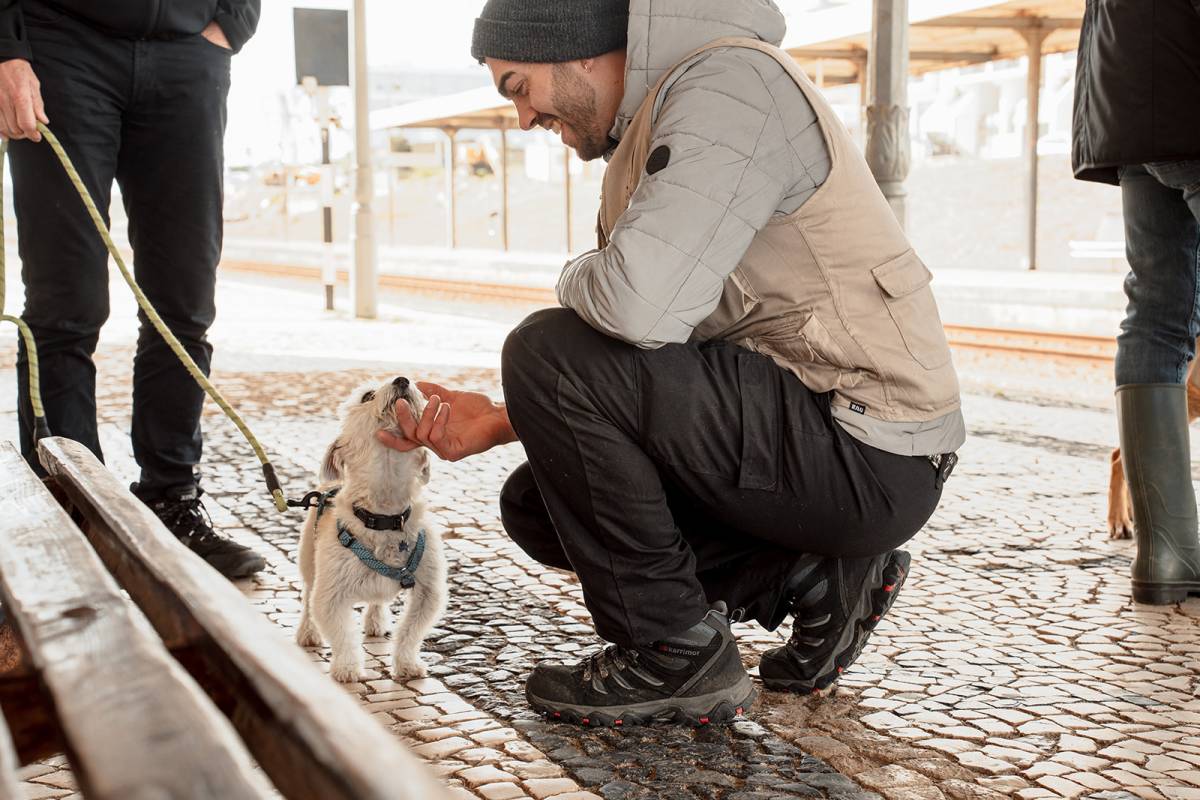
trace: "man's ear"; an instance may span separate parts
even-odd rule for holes
[[[344,462],[341,454],[342,444],[340,440],[335,440],[327,449],[322,462],[320,473],[321,482],[333,482],[341,479]]]

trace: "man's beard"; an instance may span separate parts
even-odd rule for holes
[[[568,65],[555,63],[552,69],[552,101],[559,113],[557,118],[572,129],[577,139],[574,148],[579,158],[586,161],[601,157],[608,151],[610,144],[607,131],[602,130],[598,117],[596,91]]]

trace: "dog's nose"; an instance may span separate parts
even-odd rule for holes
[[[405,377],[396,377],[392,383],[396,387],[402,392],[407,391],[409,385],[409,380]]]

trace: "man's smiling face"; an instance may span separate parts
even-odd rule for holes
[[[539,126],[557,132],[566,146],[573,148],[581,160],[590,160],[603,156],[610,146],[608,131],[612,128],[623,90],[624,51],[617,51],[597,58],[563,63],[522,63],[489,58],[485,62],[491,72],[497,91],[516,106],[521,129],[526,130]]]

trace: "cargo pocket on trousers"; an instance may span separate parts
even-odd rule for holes
[[[767,357],[751,352],[738,354],[738,377],[741,406],[742,440],[738,484],[739,488],[757,490],[774,490],[778,484],[779,454],[781,437],[779,420],[780,408],[779,368]]]
[[[914,251],[910,250],[900,256],[872,269],[872,275],[883,293],[887,309],[910,355],[923,367],[930,370],[940,368],[949,362],[951,356],[932,291],[929,287],[932,275]]]

